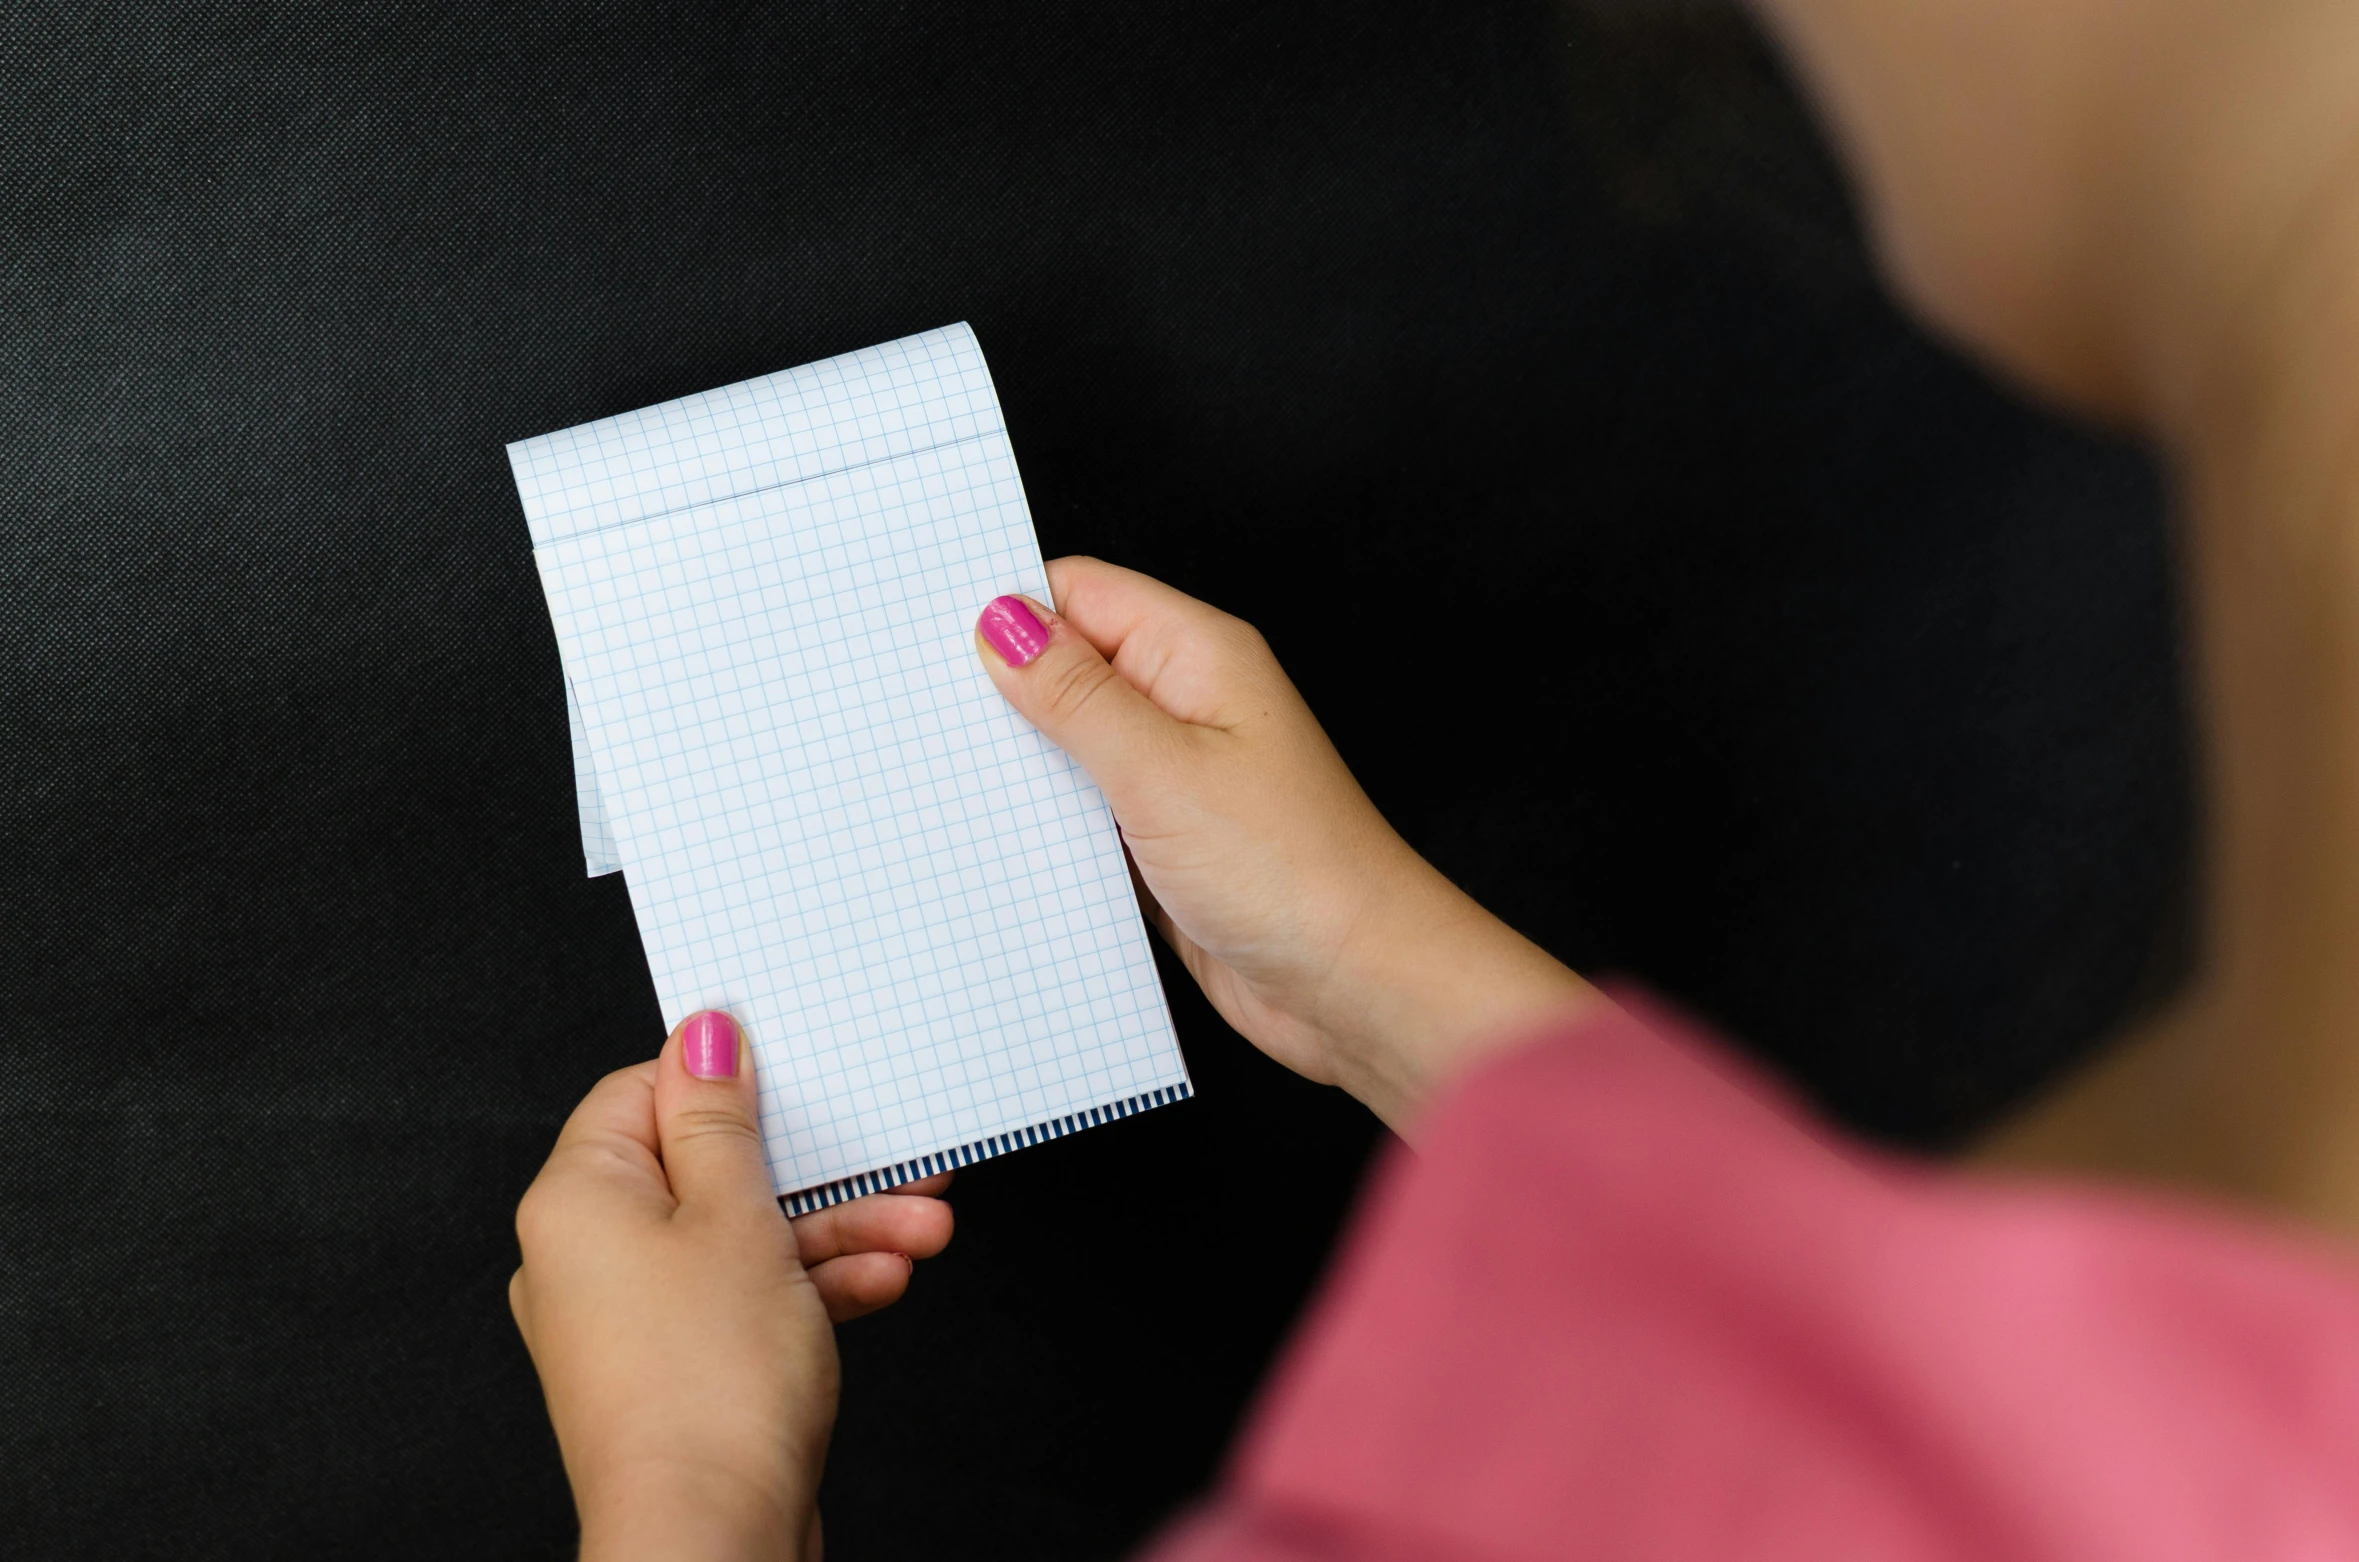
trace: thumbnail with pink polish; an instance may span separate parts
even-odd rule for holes
[[[737,1073],[738,1031],[731,1017],[719,1011],[702,1011],[690,1017],[683,1028],[683,1060],[688,1073],[700,1079],[733,1079]]]
[[[1002,595],[989,603],[980,615],[977,628],[983,637],[1011,667],[1021,668],[1039,657],[1049,641],[1048,629],[1020,597]]]

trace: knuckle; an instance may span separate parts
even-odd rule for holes
[[[742,1111],[726,1106],[692,1106],[678,1109],[672,1118],[665,1135],[668,1142],[680,1143],[710,1140],[759,1140],[758,1130]]]
[[[552,1206],[555,1199],[545,1179],[534,1183],[519,1202],[515,1222],[519,1246],[527,1254],[543,1244],[549,1235],[555,1216]]]
[[[587,1205],[596,1205],[596,1181],[583,1179],[583,1157],[577,1153],[557,1155],[519,1200],[514,1223],[520,1248],[528,1258],[535,1250],[545,1251],[565,1242],[568,1229],[578,1225]]]
[[[648,1088],[643,1065],[635,1065],[612,1071],[601,1077],[584,1098],[574,1117],[576,1122],[595,1115],[593,1105],[619,1096],[626,1097],[635,1091],[643,1091]]]
[[[1242,667],[1274,664],[1276,659],[1267,639],[1257,627],[1245,620],[1224,614],[1217,631],[1217,641],[1221,650],[1233,665]]]
[[[1041,684],[1043,709],[1060,723],[1072,722],[1098,696],[1113,673],[1105,664],[1077,655],[1061,658]]]
[[[1069,591],[1104,573],[1109,567],[1104,561],[1091,554],[1075,553],[1047,561],[1047,570],[1052,588],[1060,599],[1059,608],[1063,606],[1062,598]]]

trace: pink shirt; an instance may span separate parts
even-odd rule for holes
[[[1223,1494],[1154,1551],[1155,1560],[1563,1558],[1609,1562],[1983,1558],[2070,1562],[2359,1558],[2359,1270],[2344,1255],[2157,1199],[1950,1175],[1833,1142],[1694,1029],[1652,1004],[1626,999],[1631,1012],[1590,1017],[1489,1064],[1435,1113],[1418,1157],[1397,1149],[1382,1167],[1344,1251],[1241,1444]]]

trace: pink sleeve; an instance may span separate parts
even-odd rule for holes
[[[1710,1043],[1657,1007],[1638,1002],[1518,1049],[1465,1085],[1430,1123],[1421,1157],[1399,1152],[1381,1169],[1341,1260],[1273,1382],[1216,1501],[1157,1550],[1158,1562],[1242,1559],[1598,1558],[1598,1562],[1976,1558],[2102,1562],[2359,1557],[2359,1270],[2273,1234],[2153,1201],[1941,1174],[1831,1144]]]

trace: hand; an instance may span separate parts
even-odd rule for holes
[[[938,1253],[951,1235],[949,1209],[935,1198],[894,1193],[855,1201],[790,1224],[775,1197],[758,1124],[751,1051],[725,1015],[696,1015],[668,1040],[657,1060],[607,1076],[576,1110],[517,1213],[523,1264],[509,1286],[512,1309],[541,1378],[581,1517],[584,1559],[817,1556],[816,1491],[837,1401],[837,1360],[830,1321],[874,1309],[901,1295],[914,1257]]]
[[[1230,1024],[1270,1055],[1310,1079],[1343,1085],[1397,1129],[1476,1050],[1545,1015],[1602,999],[1575,975],[1483,910],[1419,857],[1379,815],[1252,627],[1140,574],[1081,557],[1048,565],[1058,610],[1012,597],[991,604],[978,626],[978,648],[994,682],[1015,707],[1089,771],[1107,797],[1132,857],[1150,917]]]

